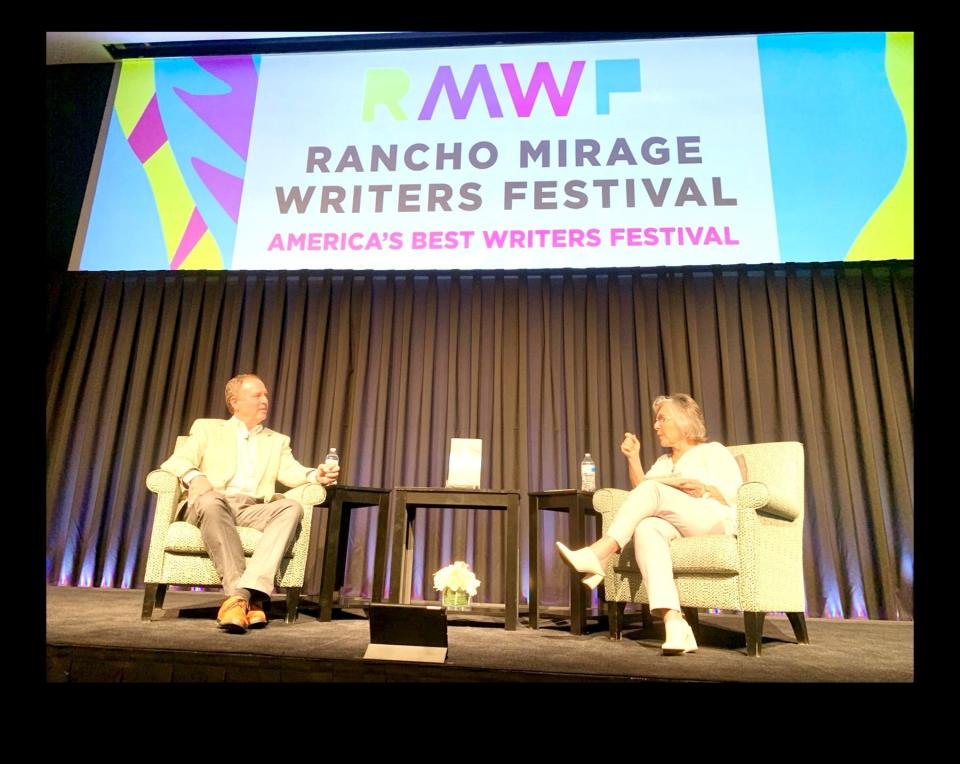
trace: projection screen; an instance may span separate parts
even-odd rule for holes
[[[125,60],[119,63],[70,268],[84,270],[250,269],[538,269],[902,259],[913,257],[913,34],[872,32],[732,36]]]

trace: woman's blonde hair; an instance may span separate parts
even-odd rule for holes
[[[660,408],[668,402],[683,435],[690,440],[706,442],[706,427],[702,411],[698,403],[690,396],[685,393],[658,396],[653,402],[654,416],[658,415]]]

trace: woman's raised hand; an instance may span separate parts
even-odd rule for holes
[[[640,441],[634,433],[626,432],[620,447],[620,449],[624,456],[630,459],[635,458],[639,459],[640,449]]]

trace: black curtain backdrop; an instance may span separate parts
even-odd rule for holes
[[[225,416],[223,384],[237,372],[255,371],[273,394],[268,425],[291,436],[294,453],[305,464],[317,463],[332,445],[341,453],[344,484],[443,486],[450,437],[483,438],[482,487],[520,490],[523,509],[529,491],[577,486],[580,458],[589,450],[598,462],[598,486],[629,487],[618,445],[625,429],[640,433],[644,466],[657,457],[650,403],[661,392],[690,392],[704,408],[709,438],[732,444],[799,439],[806,446],[805,578],[810,616],[913,619],[913,262],[884,262],[591,271],[414,273],[314,272],[57,273],[50,278],[47,315],[47,583],[107,587],[141,586],[155,501],[143,482],[197,417]],[[456,559],[466,559],[482,579],[479,601],[500,601],[502,591],[500,513],[421,509],[416,526],[414,597],[433,599],[432,572]],[[376,510],[355,510],[345,585],[353,595],[371,594]],[[566,538],[565,516],[543,513],[541,602],[564,604],[568,577],[553,551],[553,540]],[[521,599],[527,598],[525,511],[521,523]]]

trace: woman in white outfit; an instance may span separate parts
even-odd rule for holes
[[[667,636],[662,648],[664,654],[678,654],[695,651],[697,646],[692,630],[683,618],[673,575],[669,549],[670,541],[680,537],[736,533],[736,493],[742,482],[739,466],[730,452],[719,442],[706,442],[706,430],[702,412],[698,404],[686,393],[659,397],[652,403],[655,415],[654,430],[661,447],[669,449],[645,473],[640,462],[640,442],[635,434],[627,432],[620,447],[627,460],[631,483],[634,487],[618,511],[607,533],[589,547],[572,551],[557,541],[558,548],[567,565],[586,574],[582,582],[593,589],[603,580],[604,567],[610,557],[633,539],[635,556],[648,592],[651,612],[663,618]]]

